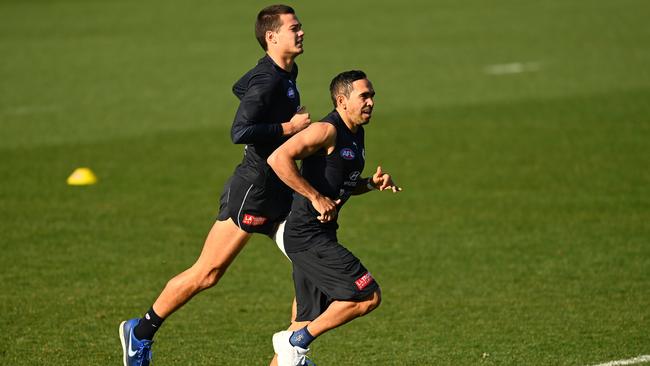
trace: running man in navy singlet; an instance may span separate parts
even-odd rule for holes
[[[364,125],[369,123],[374,105],[375,90],[363,71],[354,70],[339,74],[331,82],[330,91],[335,110],[318,122],[294,136],[281,146],[268,158],[268,162],[279,178],[295,191],[291,212],[276,234],[276,240],[279,246],[292,262],[296,299],[295,316],[289,329],[273,335],[273,344],[276,355],[270,365],[291,366],[308,364],[306,356],[309,345],[317,336],[370,312],[379,305],[381,297],[379,286],[371,274],[351,252],[338,242],[337,235],[339,211],[352,195],[359,195],[376,189],[397,192],[402,191],[379,166],[371,177],[361,178],[365,163]],[[302,165],[299,171],[295,161],[302,158]]]

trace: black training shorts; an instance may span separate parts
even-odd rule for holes
[[[285,219],[291,209],[292,194],[291,190],[285,186],[277,187],[270,185],[265,187],[250,183],[235,174],[226,182],[220,200],[220,207],[218,217],[219,222],[231,218],[236,225],[248,233],[260,233],[271,235],[279,223]]]
[[[356,256],[340,244],[336,242],[330,242],[323,244],[319,244],[302,251],[286,253],[293,263],[293,274],[297,305],[297,316],[296,321],[312,321],[327,309],[331,302],[336,300],[343,301],[358,301],[366,298],[379,289],[379,286],[371,275]]]

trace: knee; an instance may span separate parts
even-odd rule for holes
[[[226,268],[215,267],[208,270],[201,271],[197,276],[197,280],[199,289],[202,290],[215,286],[219,281],[223,274]]]
[[[192,292],[198,292],[212,287],[218,283],[224,272],[226,269],[218,266],[207,268],[201,268],[197,266],[194,266],[187,270],[188,276],[184,278],[185,286],[188,286],[192,288]]]
[[[370,311],[371,311],[377,308],[381,303],[381,291],[382,290],[378,289],[373,293],[370,303],[371,308]]]
[[[381,291],[378,289],[366,299],[359,303],[361,310],[360,308],[361,315],[365,315],[376,309],[380,304],[381,302]]]

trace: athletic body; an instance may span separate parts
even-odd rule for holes
[[[295,316],[289,330],[276,333],[273,337],[273,344],[276,355],[270,365],[291,366],[308,364],[306,357],[309,345],[316,337],[357,317],[367,314],[379,305],[381,298],[380,288],[370,273],[355,255],[337,241],[338,212],[352,195],[363,194],[375,189],[397,192],[401,190],[380,167],[369,178],[360,178],[365,162],[364,124],[369,123],[374,105],[375,91],[363,72],[354,70],[340,74],[331,81],[330,90],[335,109],[320,122],[315,123],[290,139],[275,151],[268,159],[269,164],[283,181],[295,191],[290,215],[275,235],[279,246],[292,262],[296,299]],[[303,161],[299,171],[295,161],[299,159]]]
[[[309,114],[300,109],[300,96],[296,86],[297,66],[294,62],[295,58],[303,52],[304,31],[292,8],[282,5],[275,5],[263,9],[258,15],[255,28],[256,38],[267,54],[233,86],[233,92],[241,100],[232,126],[231,135],[234,144],[246,144],[242,163],[237,166],[232,177],[226,183],[221,197],[218,217],[208,234],[200,255],[192,266],[169,281],[152,306],[142,318],[134,318],[121,323],[119,329],[125,366],[145,366],[151,363],[151,347],[154,335],[165,319],[201,291],[215,285],[254,232],[272,235],[278,225],[288,214],[291,201],[291,190],[282,183],[266,163],[268,156],[289,137],[310,125]]]

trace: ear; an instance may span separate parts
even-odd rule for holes
[[[344,95],[340,94],[336,96],[337,106],[339,106],[343,108],[344,109],[346,109],[347,105],[346,104],[346,99]]]
[[[276,43],[276,34],[272,31],[266,31],[265,35],[265,39],[268,46],[269,45],[273,43]]]

